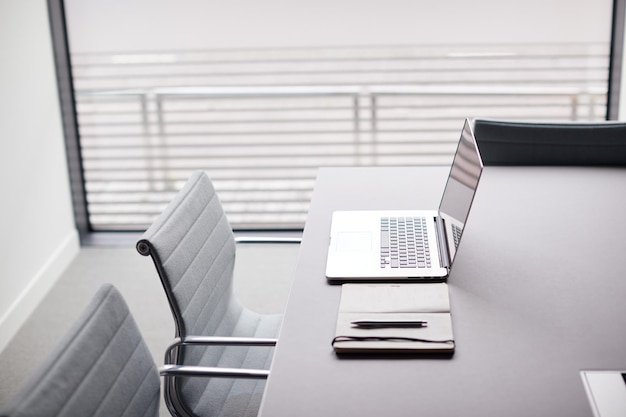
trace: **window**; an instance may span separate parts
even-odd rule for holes
[[[573,8],[564,0],[532,1],[505,4],[492,0],[429,3],[427,9],[419,2],[394,1],[290,2],[278,0],[218,2],[191,0],[185,2],[136,0],[132,2],[65,0],[87,221],[90,230],[141,230],[148,225],[196,168],[206,170],[213,179],[234,228],[302,228],[318,166],[449,164],[464,117],[548,120],[603,120],[606,116],[611,37],[611,2],[586,0]]]

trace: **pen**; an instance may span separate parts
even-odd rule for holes
[[[416,328],[423,327],[427,327],[427,321],[403,320],[357,320],[350,323],[358,327],[369,328],[382,328],[389,327],[387,328],[409,327]]]

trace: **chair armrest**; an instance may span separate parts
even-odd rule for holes
[[[173,365],[168,364],[158,369],[161,376],[176,376],[199,377],[214,377],[235,378],[266,379],[269,375],[269,370],[250,369],[230,368],[207,367],[201,366]]]
[[[221,345],[244,346],[275,346],[277,342],[277,338],[240,337],[228,336],[187,336],[183,338],[175,338],[170,347],[182,345]]]
[[[279,237],[257,236],[240,236],[235,238],[235,243],[239,244],[254,243],[281,243],[300,244],[302,239],[299,237]]]
[[[179,346],[188,345],[207,345],[248,346],[271,347],[275,346],[277,342],[276,338],[237,337],[227,336],[187,336],[183,338],[176,338],[169,346],[166,350],[165,357],[165,363],[168,364],[172,362],[172,351]]]

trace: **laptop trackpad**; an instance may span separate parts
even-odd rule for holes
[[[337,236],[337,251],[350,251],[354,252],[363,251],[371,251],[372,247],[372,239],[371,232],[366,231],[364,232],[339,232]]]

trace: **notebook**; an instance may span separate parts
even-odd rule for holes
[[[335,211],[332,216],[330,238],[325,277],[332,283],[356,281],[415,280],[446,281],[461,239],[483,168],[483,164],[469,120],[466,119],[438,210],[380,211]],[[419,183],[415,183],[415,192],[419,192]]]
[[[453,335],[447,283],[426,283],[418,285],[414,283],[356,283],[343,285],[333,346],[336,353],[453,353],[455,346]]]

